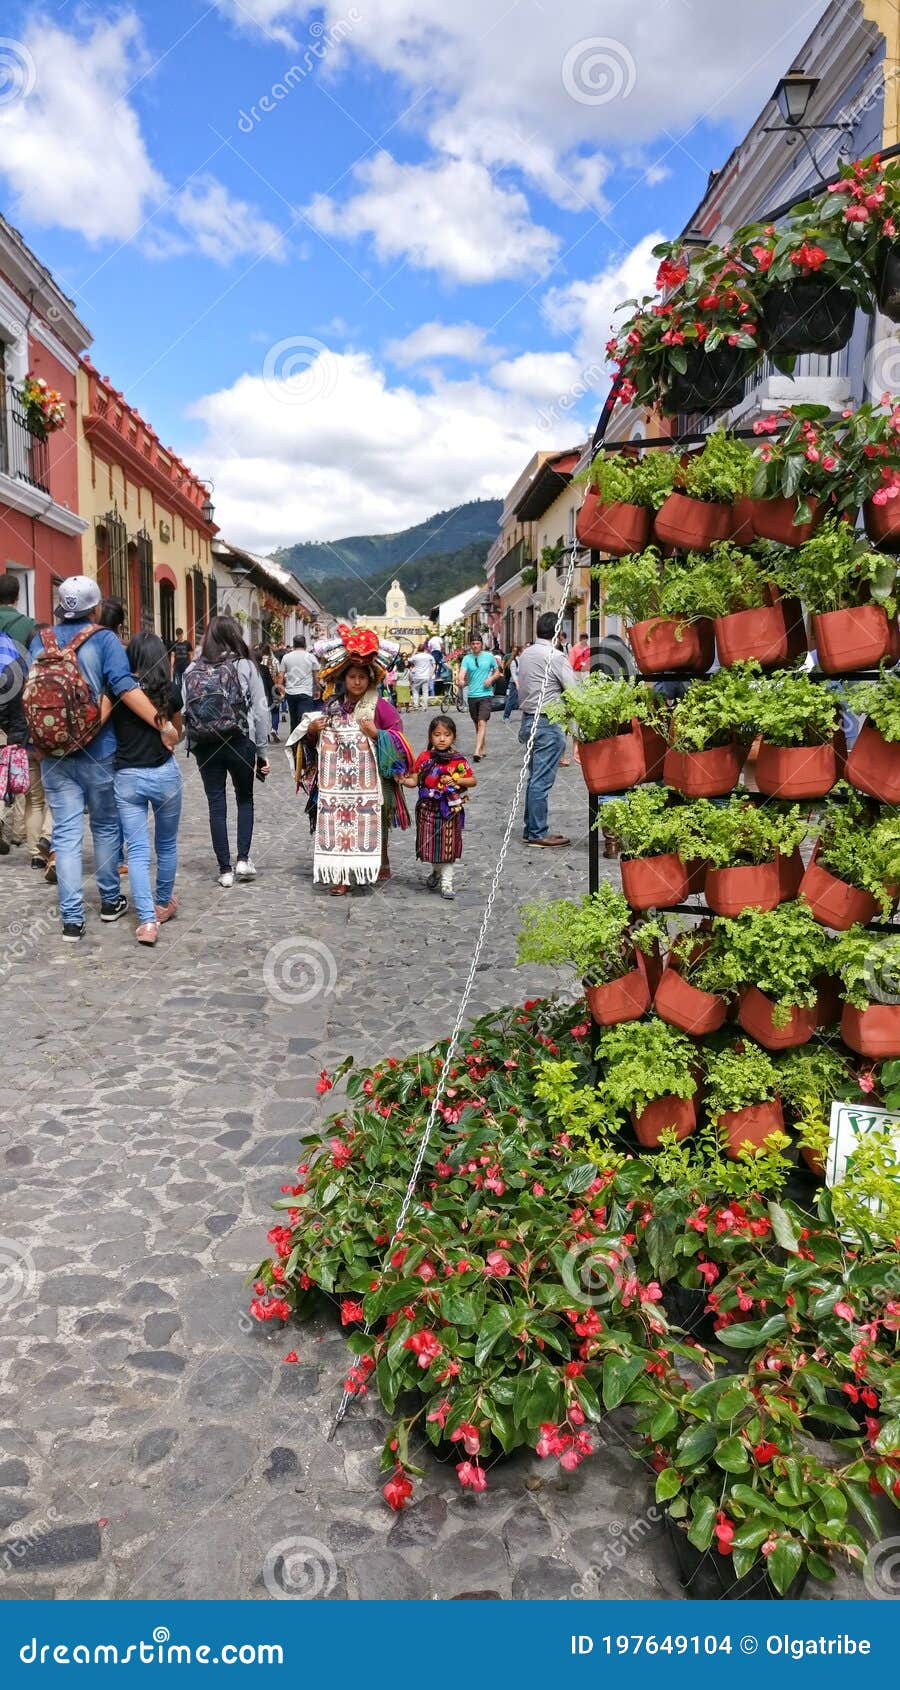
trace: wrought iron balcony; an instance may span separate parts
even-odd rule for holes
[[[27,413],[16,387],[9,382],[5,396],[0,391],[0,471],[50,494],[48,440],[35,432],[28,419]]]
[[[525,541],[520,540],[496,563],[494,574],[494,589],[498,590],[508,583],[524,568],[530,565],[533,561],[526,556]]]

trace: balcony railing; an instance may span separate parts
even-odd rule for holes
[[[0,391],[0,470],[12,477],[23,481],[49,494],[49,450],[47,441],[33,432],[17,389],[10,383],[7,387],[4,404],[4,395]]]
[[[524,540],[520,540],[503,556],[495,566],[494,579],[494,587],[497,591],[505,585],[531,561],[526,557]]]

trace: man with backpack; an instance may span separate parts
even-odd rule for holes
[[[60,623],[35,634],[30,647],[31,664],[23,694],[23,706],[34,748],[42,755],[43,784],[53,813],[53,836],[63,940],[76,943],[85,933],[82,875],[83,815],[87,807],[94,847],[95,873],[101,900],[100,920],[113,923],[128,911],[128,901],[120,892],[118,865],[119,826],[114,791],[115,732],[110,721],[101,722],[101,700],[111,694],[151,727],[157,727],[157,710],[134,680],[122,645],[115,633],[96,622],[102,595],[97,582],[83,575],[64,579],[58,593]],[[179,736],[169,723],[161,731],[164,744],[172,751]]]

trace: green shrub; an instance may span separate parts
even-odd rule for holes
[[[756,460],[752,449],[742,441],[731,436],[720,429],[711,433],[700,451],[691,453],[686,463],[682,465],[678,477],[678,486],[688,495],[701,500],[730,503],[750,492],[756,469]]]
[[[773,801],[763,805],[734,793],[727,804],[715,804],[701,799],[703,809],[697,813],[697,824],[702,831],[703,855],[717,868],[744,865],[758,865],[771,861],[777,853],[788,856],[801,844],[808,830],[808,822],[797,805],[780,806]]]
[[[782,556],[776,568],[776,579],[783,590],[801,598],[809,611],[822,614],[875,602],[883,605],[890,616],[896,612],[897,560],[873,550],[866,539],[857,537],[851,524],[832,518],[827,520],[805,544]]]
[[[900,935],[881,935],[859,926],[838,935],[833,944],[833,969],[839,975],[845,1000],[860,1011],[874,1003],[889,1004],[900,1002]]]
[[[772,1021],[776,1027],[786,1025],[792,1009],[799,1007],[813,1008],[818,996],[817,977],[835,967],[835,942],[815,920],[803,901],[789,901],[770,911],[748,910],[733,918],[716,918],[713,931],[725,934],[722,966],[732,987],[755,986],[774,1002]]]
[[[842,695],[851,710],[858,715],[865,715],[889,743],[897,743],[900,739],[900,675],[895,671],[883,670],[878,681],[854,683],[845,688]]]
[[[712,1119],[717,1120],[726,1111],[736,1111],[758,1103],[771,1101],[779,1096],[780,1080],[779,1070],[770,1055],[752,1042],[744,1040],[741,1049],[706,1050],[704,1062],[705,1106]]]
[[[764,606],[766,585],[771,579],[771,571],[763,561],[730,542],[721,542],[705,553],[689,552],[686,567],[674,577],[668,593],[671,614],[681,616],[690,621],[703,617],[713,618]]]
[[[600,1084],[605,1101],[615,1110],[641,1112],[651,1102],[665,1096],[692,1098],[697,1090],[698,1051],[695,1042],[682,1032],[657,1019],[626,1023],[605,1029],[598,1042],[598,1054],[602,1075]]]
[[[633,966],[629,933],[633,915],[622,893],[605,882],[596,893],[585,896],[578,902],[562,899],[526,903],[522,908],[523,925],[518,936],[517,962],[559,967],[568,966],[592,984],[601,984],[616,978]]]
[[[831,742],[840,724],[840,712],[836,697],[828,688],[810,680],[807,675],[782,672],[764,678],[758,682],[755,690],[754,723],[768,745],[779,747],[799,747]]]
[[[662,733],[665,729],[667,714],[664,700],[644,684],[612,679],[596,674],[587,676],[581,684],[567,690],[548,706],[545,713],[550,720],[572,729],[580,742],[586,743],[611,737],[628,728],[633,718]]]
[[[900,816],[890,811],[879,817],[877,807],[867,803],[847,783],[841,783],[836,792],[844,795],[844,802],[831,802],[825,809],[817,826],[818,840],[817,862],[835,876],[857,888],[869,892],[880,906],[883,915],[889,914],[895,900],[894,894],[886,890],[890,884],[900,882]]]
[[[720,669],[708,680],[694,683],[676,705],[672,715],[672,743],[680,752],[700,751],[752,735],[756,696],[754,676],[759,673],[757,665],[742,664]]]

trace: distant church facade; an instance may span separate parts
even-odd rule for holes
[[[366,626],[370,626],[380,635],[398,642],[405,653],[417,648],[434,630],[434,625],[408,602],[399,581],[394,578],[386,595],[384,616],[361,615],[360,620]]]

